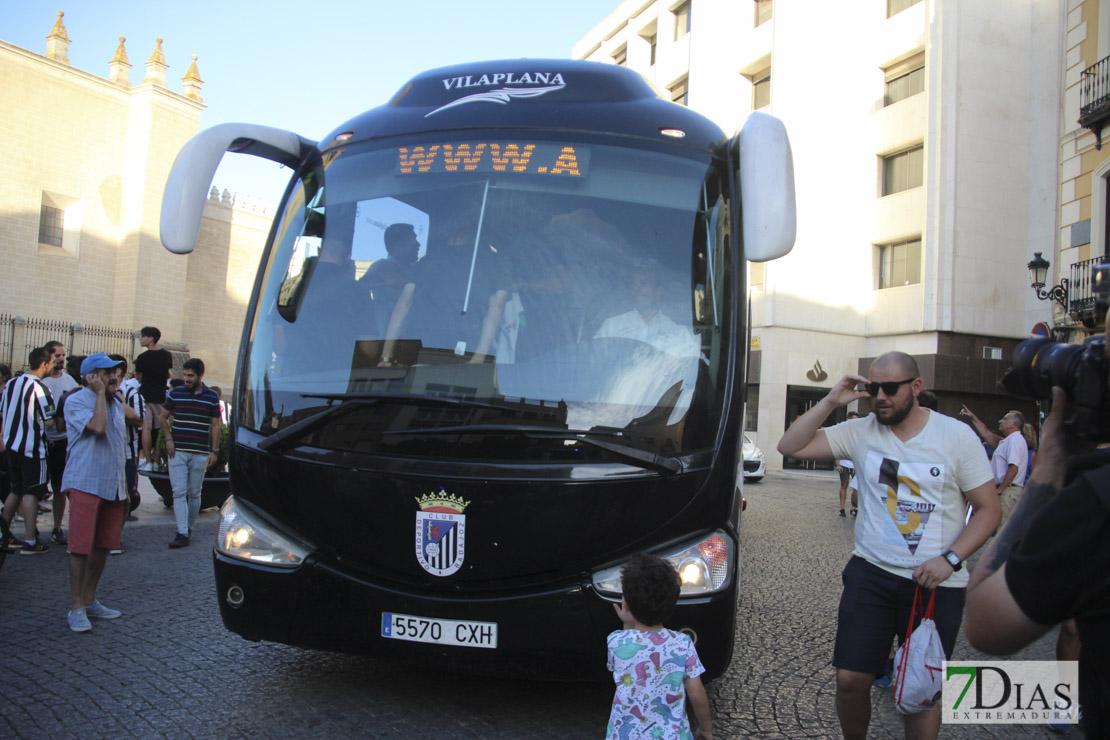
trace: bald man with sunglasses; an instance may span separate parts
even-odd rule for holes
[[[936,590],[935,621],[949,660],[961,622],[969,574],[962,563],[981,547],[998,525],[1001,513],[992,473],[974,432],[965,424],[920,406],[917,399],[924,386],[915,359],[902,352],[888,352],[872,362],[868,376],[845,375],[822,400],[791,425],[778,444],[779,453],[796,459],[822,461],[850,458],[856,466],[859,500],[853,554],[844,572],[833,663],[837,670],[836,705],[844,738],[865,738],[870,718],[870,691],[875,675],[882,673],[893,635],[904,641],[916,586]],[[939,706],[932,710],[904,716],[906,737],[936,738],[941,720]],[[822,429],[823,422],[837,408],[870,396],[873,414]],[[976,511],[965,527],[964,517],[969,502]]]

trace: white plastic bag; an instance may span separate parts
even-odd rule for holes
[[[945,657],[942,644],[933,619],[935,596],[935,591],[930,599],[920,624],[907,638],[895,655],[895,669],[894,698],[896,709],[903,714],[910,714],[929,710],[939,705],[943,684],[943,664]],[[924,602],[923,598],[919,600],[920,590],[919,586],[915,592],[914,602],[907,631],[912,628],[919,604]]]

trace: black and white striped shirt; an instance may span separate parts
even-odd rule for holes
[[[37,377],[28,372],[8,382],[4,389],[0,410],[4,443],[7,448],[26,457],[46,458],[46,421],[54,416],[54,402],[47,388]]]
[[[132,378],[122,383],[122,389],[124,393],[124,401],[135,411],[139,418],[144,418],[145,401],[141,396],[139,382]],[[137,459],[141,444],[141,429],[128,425],[128,459]]]

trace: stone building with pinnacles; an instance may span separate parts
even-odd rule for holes
[[[170,167],[182,145],[198,132],[204,107],[196,54],[192,55],[178,92],[169,88],[161,37],[155,40],[140,83],[132,85],[125,39],[104,39],[105,55],[117,44],[105,77],[70,66],[68,58],[69,37],[60,10],[41,55],[0,40],[0,154],[9,174],[0,183],[0,359],[20,370],[29,348],[55,338],[65,342],[72,355],[104,350],[132,356],[138,352],[137,329],[150,324],[162,330],[164,344],[183,358],[186,354],[202,358],[207,365],[206,381],[230,392],[243,318],[262,246],[273,215],[272,206],[213,189],[202,223],[196,252],[188,257],[172,255],[160,245],[159,230],[162,192]]]

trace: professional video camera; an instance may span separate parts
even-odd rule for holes
[[[1012,367],[1002,379],[1002,386],[1016,397],[1051,401],[1052,386],[1060,386],[1066,391],[1073,410],[1064,423],[1065,432],[1077,438],[1102,442],[1110,440],[1110,361],[1107,357],[1105,335],[1089,337],[1083,344],[1060,344],[1047,339],[1031,339],[1021,342],[1014,351]],[[1096,311],[1103,317],[1110,303],[1110,262],[1093,267],[1092,283],[1096,297]]]

